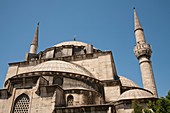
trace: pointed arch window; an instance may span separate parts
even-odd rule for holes
[[[73,101],[74,99],[72,95],[69,95],[67,98],[67,105],[69,106],[73,106]]]
[[[92,92],[89,92],[87,96],[87,104],[94,104],[94,98],[95,98]]]
[[[29,95],[23,94],[22,94],[16,98],[14,105],[13,112],[11,113],[28,113],[29,112],[30,100],[28,96]]]

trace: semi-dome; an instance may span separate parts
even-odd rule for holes
[[[119,78],[121,82],[122,86],[131,87],[139,87],[136,83],[129,79],[125,77],[121,76],[119,76]]]
[[[87,46],[88,44],[83,42],[77,41],[65,41],[67,42],[62,42],[58,44],[54,45],[54,47],[59,47],[64,45],[68,45],[81,46]]]
[[[47,61],[40,64],[39,64],[33,68],[33,71],[50,71],[65,72],[79,74],[89,76],[93,77],[92,76],[92,75],[89,71],[82,67],[76,64],[71,63],[63,61],[57,60],[50,60],[52,61]]]
[[[121,94],[118,100],[127,100],[140,99],[153,98],[154,98],[153,94],[148,91],[141,89],[134,89],[126,91],[125,92]]]

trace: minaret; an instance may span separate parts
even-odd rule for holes
[[[39,22],[38,22],[36,30],[30,47],[30,52],[28,53],[36,54],[37,53],[38,43],[38,38],[39,26]]]
[[[154,76],[152,68],[152,64],[150,59],[152,51],[151,52],[151,48],[149,44],[147,44],[145,39],[143,29],[138,18],[135,8],[134,9],[134,30],[136,38],[136,46],[134,48],[134,52],[136,56],[139,61],[140,67],[144,89],[146,89],[152,92],[155,97],[157,97],[157,91],[155,83]]]

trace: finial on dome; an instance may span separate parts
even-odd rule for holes
[[[74,41],[76,41],[76,35],[74,35]]]

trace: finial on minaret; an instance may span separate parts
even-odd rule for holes
[[[40,21],[38,21],[37,26],[38,27],[39,27]]]
[[[74,41],[76,41],[76,35],[74,35]]]
[[[35,53],[37,53],[38,43],[38,35],[39,29],[39,25],[40,21],[39,23],[38,21],[35,33],[30,47],[30,52],[29,53],[37,54]]]

